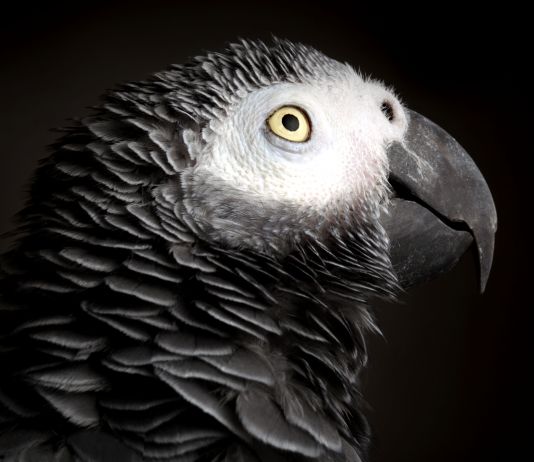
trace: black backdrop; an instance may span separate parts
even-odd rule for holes
[[[0,112],[0,233],[11,229],[11,216],[21,207],[25,188],[38,159],[46,154],[45,146],[56,137],[48,128],[63,126],[69,117],[84,115],[98,100],[98,95],[118,82],[138,79],[205,50],[216,49],[236,37],[269,38],[271,34],[310,44],[394,86],[408,106],[422,113],[452,133],[475,159],[493,191],[500,219],[493,272],[484,296],[477,295],[474,258],[468,254],[453,272],[407,294],[402,304],[378,306],[377,313],[385,337],[370,339],[370,366],[364,377],[369,416],[375,431],[372,461],[517,461],[533,425],[522,418],[528,417],[526,376],[530,366],[528,313],[530,289],[529,260],[530,171],[532,102],[526,64],[532,57],[531,47],[527,47],[526,11],[487,7],[472,12],[443,1],[408,11],[403,7],[368,6],[355,2],[314,1],[212,2],[129,1],[49,2],[34,6],[22,3],[2,8],[0,38],[1,59]],[[2,240],[0,249],[6,249],[8,241]]]

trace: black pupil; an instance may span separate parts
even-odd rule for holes
[[[297,117],[291,114],[287,114],[282,117],[282,123],[285,128],[289,131],[294,131],[298,130],[299,126],[299,121]]]

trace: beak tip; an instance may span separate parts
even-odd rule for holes
[[[492,267],[494,248],[495,235],[494,230],[483,233],[475,233],[475,238],[477,242],[477,247],[479,260],[480,274],[480,294],[484,293],[485,291]]]
[[[485,274],[487,275],[481,275],[480,282],[480,293],[481,295],[485,293],[486,288],[488,279],[489,278],[489,274]]]

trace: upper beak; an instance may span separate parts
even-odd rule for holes
[[[407,111],[409,116],[409,127],[402,143],[395,142],[388,149],[390,171],[389,178],[394,194],[387,212],[382,217],[382,222],[390,238],[392,263],[401,284],[406,287],[422,282],[448,270],[455,264],[474,240],[478,252],[481,292],[485,288],[492,264],[495,234],[497,227],[497,216],[492,196],[487,184],[474,162],[467,153],[449,134],[432,122],[414,111]]]

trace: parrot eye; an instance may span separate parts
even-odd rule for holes
[[[295,142],[304,142],[309,140],[311,132],[311,125],[307,114],[300,108],[292,106],[283,106],[271,114],[267,120],[267,124],[270,130],[276,135],[284,139]]]

